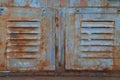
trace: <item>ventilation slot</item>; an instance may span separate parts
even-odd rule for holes
[[[40,25],[39,21],[23,21],[25,20],[21,21],[20,20],[18,21],[8,21],[7,23],[8,33],[9,35],[7,47],[6,53],[7,51],[7,58],[10,59],[15,59],[13,58],[17,59],[21,58],[22,59],[30,58],[30,59],[39,57],[37,55],[37,53],[39,53],[40,36]]]
[[[81,33],[81,37],[80,41],[81,49],[80,48],[81,53],[80,55],[84,58],[112,58],[113,53],[114,37],[114,22],[112,21],[84,21],[82,22]]]

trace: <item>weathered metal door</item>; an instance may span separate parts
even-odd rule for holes
[[[66,61],[65,68],[68,70],[108,70],[118,70],[120,67],[119,58],[120,60],[119,51],[119,43],[120,39],[119,38],[120,20],[120,16],[118,12],[120,11],[115,8],[70,8],[66,10],[66,35],[65,35],[66,37],[65,42],[66,40],[65,49],[66,47],[65,56],[65,63]]]
[[[44,8],[38,8],[40,9],[34,8],[3,8],[5,7],[1,8],[0,23],[1,23],[0,28],[1,28],[0,35],[1,40],[0,51],[0,65],[1,63],[0,68],[1,70],[5,70],[18,71],[18,70],[23,71],[27,71],[32,70],[36,71],[43,70],[55,70],[55,32],[54,20],[52,19],[54,16],[53,10],[49,8],[50,9]]]

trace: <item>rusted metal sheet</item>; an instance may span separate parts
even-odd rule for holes
[[[120,4],[119,0],[70,0],[70,5],[68,6],[73,7],[106,7],[104,6],[108,7],[115,6],[113,7],[118,6],[120,6]]]
[[[117,9],[111,8],[108,9],[104,8],[70,8],[66,10],[67,17],[66,15],[66,40],[66,50],[65,54],[66,60],[66,69],[71,70],[112,70],[116,69],[119,70],[119,62],[118,57],[116,59],[116,55],[118,56],[119,52],[115,49],[118,48],[116,45],[116,39],[118,39],[118,35],[117,37],[115,36],[119,34],[115,32],[118,31],[119,25],[119,19],[118,21],[119,14],[117,13]]]
[[[94,7],[94,6],[98,7],[102,7],[107,6],[108,7],[115,6],[113,7],[118,6],[120,6],[120,4],[119,0],[114,0],[116,1],[112,0],[13,0],[12,3],[13,1],[13,6],[19,6],[28,7],[26,6],[33,7],[38,7],[36,8],[41,7],[45,7],[43,6],[50,7],[55,7],[53,8],[58,7]]]
[[[12,6],[17,7],[30,7],[34,8],[47,7],[59,8],[59,7],[63,8],[64,7],[119,7],[120,5],[120,4],[119,0],[0,0],[0,5],[3,6],[10,6],[14,7]]]
[[[51,20],[54,18],[55,14],[54,14],[52,9],[44,8],[37,9],[23,8],[9,8],[1,7],[4,9],[4,13],[1,16],[1,30],[3,30],[1,33],[1,44],[0,48],[1,52],[1,58],[0,65],[1,63],[0,69],[3,70],[6,68],[5,70],[16,71],[27,71],[32,70],[36,71],[45,70],[55,70],[55,31],[54,20]]]
[[[35,75],[45,75],[43,74],[50,75],[85,75],[96,76],[100,75],[102,76],[106,76],[110,75],[119,76],[119,74],[111,74],[116,70],[120,71],[120,53],[119,55],[120,47],[120,35],[119,37],[120,31],[120,10],[119,8],[120,4],[120,0],[0,0],[0,71],[2,72],[13,75],[12,72],[19,71],[24,72],[19,74],[15,73],[17,75],[24,75],[28,74]],[[83,71],[93,71],[93,74],[85,72]],[[103,71],[100,73],[95,73],[98,71]],[[29,71],[33,73],[25,73]],[[7,72],[11,72],[11,73],[7,73]],[[111,71],[113,72],[106,72]]]

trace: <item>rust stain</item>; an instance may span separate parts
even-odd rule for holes
[[[38,68],[39,66],[39,70],[46,70],[44,69],[50,65],[50,62],[48,61],[40,60],[38,65],[37,63]]]
[[[14,3],[13,5],[14,1],[15,0],[7,0],[7,5],[10,6],[14,6]]]
[[[49,42],[48,39],[49,41],[49,36],[47,36],[47,30],[48,30],[50,25],[49,24],[47,17],[48,16],[44,16],[40,25],[41,25],[40,32],[41,33],[40,36],[40,41],[41,39],[40,44],[40,52],[42,53],[44,50],[46,53],[47,49],[46,46],[47,46]],[[45,20],[46,20],[46,21],[45,22]]]
[[[46,30],[44,26],[42,26],[41,31],[41,36],[40,37],[41,41],[40,46],[40,51],[41,53],[45,50],[45,46],[46,47],[48,43],[45,39],[46,39]]]
[[[59,21],[60,17],[59,13],[56,14],[58,14],[55,18],[56,27],[59,27],[60,23],[60,19]]]
[[[27,33],[32,32],[34,33],[37,29],[35,28],[23,28],[17,27],[19,28],[10,28],[9,30],[12,32],[23,33]],[[34,31],[34,32],[33,32],[33,31]]]
[[[71,54],[67,54],[66,57],[69,57],[67,58],[72,59],[74,56],[74,54],[70,53]]]
[[[30,5],[28,1],[26,1],[26,6],[25,4],[26,9],[28,7],[30,7]]]
[[[0,45],[3,45],[3,41],[1,39],[0,41]]]
[[[60,2],[60,6],[61,8],[64,3],[64,0],[58,0],[60,1],[59,4]]]
[[[80,0],[80,2],[81,6],[86,7],[88,5],[86,0]]]
[[[76,67],[77,68],[81,66],[79,62],[78,64],[78,61],[74,61],[74,67]]]

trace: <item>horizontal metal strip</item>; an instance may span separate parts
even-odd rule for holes
[[[39,51],[39,47],[37,46],[8,46],[7,48],[7,52],[16,51],[18,52],[21,51],[19,52],[24,51],[33,51],[31,52],[35,51],[35,52]]]
[[[7,50],[6,52],[9,53],[17,53],[15,52],[24,53],[32,53],[30,52],[35,53],[40,52],[38,51],[24,51],[20,50],[18,51],[10,50],[12,51]]]
[[[82,8],[77,7],[75,8],[69,8],[68,11],[70,13],[76,13],[78,14],[83,13],[81,14],[86,13],[105,13],[103,14],[107,13],[105,14],[112,13],[117,13],[117,8],[110,8],[108,9],[104,7],[105,8],[97,8],[92,6],[94,5],[90,5],[93,7],[91,8],[92,7],[86,8],[82,7]],[[77,2],[77,4],[78,4],[78,3]]]
[[[40,39],[40,36],[37,34],[9,34],[11,40],[12,39]]]
[[[113,47],[105,46],[80,46],[80,51],[102,51],[100,52],[105,51],[113,51]]]
[[[83,59],[80,58],[76,63],[71,65],[73,69],[76,68],[74,69],[81,70],[112,70],[113,66],[113,59],[97,59],[99,58],[95,59],[88,59],[90,58],[85,59],[81,58]]]
[[[83,53],[87,53],[85,52],[90,53],[113,53],[113,51],[105,50],[107,51],[101,51],[103,50],[99,51],[93,51],[87,50],[89,51],[85,51],[79,50]]]
[[[23,45],[25,44],[21,45],[18,44],[14,45],[7,45],[7,47],[38,47],[40,45]]]
[[[15,56],[7,56],[7,59],[39,59],[36,57],[31,57],[33,56],[29,57],[26,57],[22,56],[24,57],[18,56],[13,57]]]
[[[112,34],[90,34],[92,35],[88,34],[80,34],[80,38],[83,39],[107,39],[105,40],[109,39],[107,40],[111,39],[114,39],[114,35]]]
[[[18,26],[20,25],[16,26],[9,26],[6,28],[40,28],[40,26],[33,26],[27,25],[29,26],[26,25],[27,26],[22,25],[24,26]]]
[[[34,28],[8,28],[8,33],[40,33],[40,29]]]
[[[116,21],[112,20],[111,20],[99,19],[101,20],[94,19],[90,19],[92,20],[82,20],[82,22],[96,22],[100,23],[98,22],[108,23],[106,22],[110,23],[110,22],[114,23]],[[106,13],[105,15],[107,15]],[[94,14],[93,13],[93,15],[94,15]]]
[[[12,43],[14,44],[9,43],[7,46],[7,47],[10,46],[17,46],[15,47],[20,46],[39,46],[39,44],[35,43],[24,43],[26,44],[21,43],[17,44],[19,43]]]
[[[10,35],[15,34],[25,34],[23,35],[27,34],[31,34],[29,35],[36,34],[37,35],[41,33],[9,33]]]
[[[114,27],[114,22],[110,21],[109,22],[107,21],[108,22],[104,21],[105,22],[99,21],[90,21],[86,22],[82,22],[82,27],[112,27],[110,28]]]
[[[14,68],[18,67],[16,68],[20,67],[24,67],[22,68],[26,67],[25,68],[29,67],[27,68],[34,67],[36,66],[37,68],[38,60],[36,59],[7,59],[7,67],[10,68],[14,67]]]
[[[83,26],[80,28],[97,28],[95,29],[100,28],[114,28],[116,27],[104,26]]]
[[[8,32],[8,34],[40,34],[40,32],[19,32],[15,31],[17,32]]]
[[[95,55],[91,56],[87,55],[88,56],[80,57],[78,58],[81,59],[113,59],[113,57],[107,56],[104,57],[104,56],[99,57],[101,56],[93,56]]]
[[[100,41],[102,40],[105,41],[114,41],[114,39],[97,39],[99,38],[94,39],[90,38],[85,38],[87,39],[79,39],[81,40],[90,41],[95,40],[99,40],[97,41],[101,40]]]
[[[113,33],[114,31],[113,27],[112,29],[110,28],[103,28],[101,29],[102,28],[97,29],[99,28],[95,29],[97,28],[86,28],[88,29],[84,28],[81,28],[81,33]]]
[[[114,47],[114,45],[96,45],[98,44],[91,45],[81,45],[80,43],[80,46],[104,46],[108,47],[106,46]]]
[[[91,34],[87,33],[80,33],[83,34],[89,34],[87,35],[93,34],[91,35],[95,34],[100,35],[98,34],[106,35],[104,34],[109,35],[114,35],[114,33],[89,33]]]
[[[86,31],[84,32],[79,33],[82,34],[90,34],[88,35],[95,34],[115,34],[112,32],[94,32]]]
[[[39,52],[7,52],[10,53],[6,55],[10,55],[13,54],[18,55],[16,54],[21,55],[25,55],[23,54],[27,55],[27,54],[31,55],[35,54],[39,54]]]
[[[84,41],[86,40],[81,40],[80,43],[82,45],[113,45],[113,41],[109,41],[99,40],[95,40],[87,41],[89,40]]]
[[[30,58],[30,55],[29,57],[25,56],[21,57],[23,56],[15,56],[11,55],[13,56],[7,56],[7,59],[40,59],[36,57],[38,56],[34,57],[32,54]],[[33,57],[32,58],[32,56],[33,56]]]
[[[77,57],[82,58],[113,58],[113,54],[115,53],[111,52],[79,52],[77,56]]]
[[[40,22],[40,20],[8,20],[8,22]]]
[[[40,27],[40,22],[7,22],[7,27]]]
[[[23,39],[15,38],[17,39],[11,38],[7,38],[10,40],[20,40],[18,41],[23,40],[28,41],[31,40],[29,41],[33,40],[36,40],[37,41],[41,39]]]
[[[40,41],[27,39],[26,40],[18,39],[20,40],[17,39],[15,40],[9,40],[7,45],[9,46],[14,45],[25,45],[23,46],[28,45],[30,46],[31,45],[35,46],[40,44]]]

